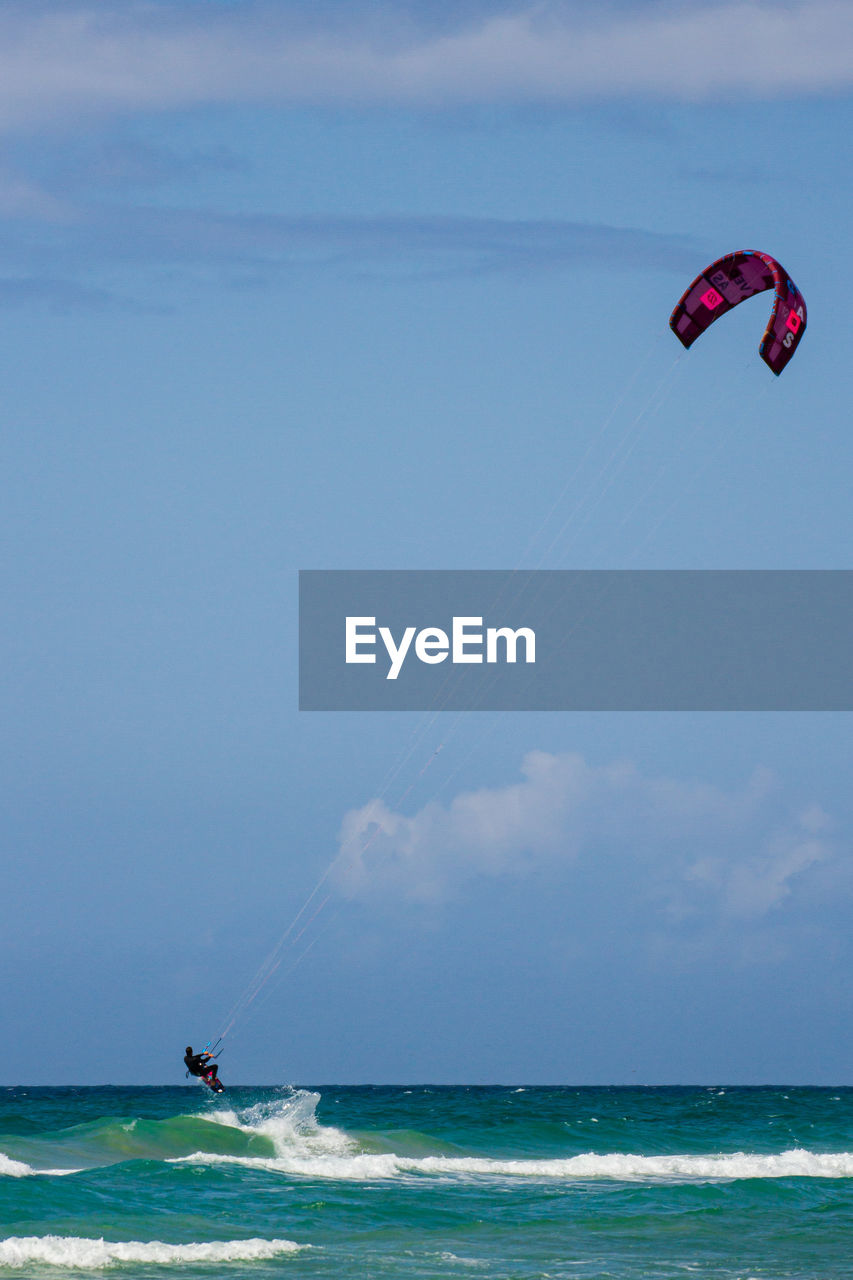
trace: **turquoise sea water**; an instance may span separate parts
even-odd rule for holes
[[[183,1088],[0,1088],[0,1276],[253,1277],[377,1277],[574,1278],[733,1277],[778,1280],[853,1277],[853,1090],[789,1088],[481,1088],[405,1087],[234,1088],[217,1098],[199,1086]]]

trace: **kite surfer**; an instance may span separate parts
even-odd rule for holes
[[[206,1050],[194,1054],[191,1046],[187,1046],[184,1059],[188,1074],[203,1079],[208,1086],[215,1091],[219,1091],[223,1087],[218,1077],[218,1065],[213,1059],[213,1055]]]

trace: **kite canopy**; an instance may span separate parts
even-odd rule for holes
[[[806,307],[804,298],[777,260],[762,252],[741,250],[724,256],[706,267],[686,291],[672,313],[669,325],[686,349],[717,319],[742,301],[762,291],[774,288],[775,298],[770,318],[758,351],[774,374],[778,375],[792,357],[806,329]]]

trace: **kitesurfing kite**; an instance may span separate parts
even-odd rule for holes
[[[803,296],[777,260],[762,252],[741,250],[724,256],[711,264],[693,281],[676,306],[670,319],[670,326],[686,349],[716,320],[739,303],[763,290],[775,289],[775,298],[770,318],[759,347],[759,354],[774,374],[779,375],[795,352],[806,328],[806,306]]]

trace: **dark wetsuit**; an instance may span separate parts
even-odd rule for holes
[[[190,1074],[202,1078],[217,1077],[218,1065],[214,1062],[210,1061],[209,1055],[205,1053],[190,1054],[185,1054],[184,1061]]]

